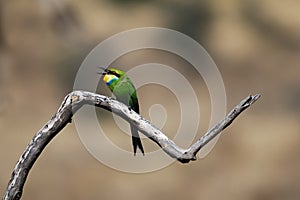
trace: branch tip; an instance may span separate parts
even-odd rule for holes
[[[257,95],[252,95],[248,96],[246,99],[245,98],[243,102],[242,100],[242,106],[244,107],[248,107],[257,101],[261,96],[261,94],[255,94]]]

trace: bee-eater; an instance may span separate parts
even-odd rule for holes
[[[103,68],[99,67],[104,70],[101,74],[104,75],[103,79],[106,84],[113,93],[118,101],[122,102],[137,113],[139,113],[139,105],[135,87],[130,79],[125,73],[124,71],[118,69],[110,68]],[[130,125],[132,137],[132,141],[134,153],[135,156],[136,154],[137,148],[139,148],[144,155],[144,152],[142,144],[139,136],[138,131],[133,125]]]

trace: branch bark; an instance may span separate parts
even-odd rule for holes
[[[48,143],[71,121],[73,114],[84,105],[91,105],[99,107],[112,112],[118,115],[133,125],[141,132],[160,146],[168,155],[182,163],[187,163],[196,160],[196,155],[200,149],[216,136],[229,125],[231,124],[236,117],[256,101],[260,98],[260,94],[249,96],[244,99],[222,120],[211,129],[202,137],[188,149],[184,149],[178,146],[162,132],[148,121],[128,107],[114,99],[102,95],[84,91],[73,91],[66,96],[58,110],[55,114],[38,132],[33,138],[18,161],[15,167],[2,200],[17,200],[21,198],[24,185],[29,172],[35,162]]]

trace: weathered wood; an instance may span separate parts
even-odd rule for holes
[[[216,136],[229,125],[230,125],[237,116],[256,101],[259,99],[260,95],[249,96],[244,99],[224,118],[188,149],[184,149],[178,146],[161,131],[141,116],[125,105],[112,98],[97,94],[85,91],[75,91],[68,94],[55,114],[38,132],[31,141],[20,158],[15,167],[5,193],[3,200],[17,200],[21,198],[24,184],[31,168],[47,144],[71,121],[73,114],[85,104],[96,106],[112,112],[118,115],[135,126],[142,133],[155,142],[171,157],[183,163],[196,160],[196,155],[200,149]]]

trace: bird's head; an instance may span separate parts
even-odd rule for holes
[[[112,83],[116,83],[124,74],[125,76],[125,72],[122,71],[122,70],[111,68],[106,68],[98,67],[104,71],[98,74],[100,74],[104,75],[103,78],[104,81],[109,87]]]

